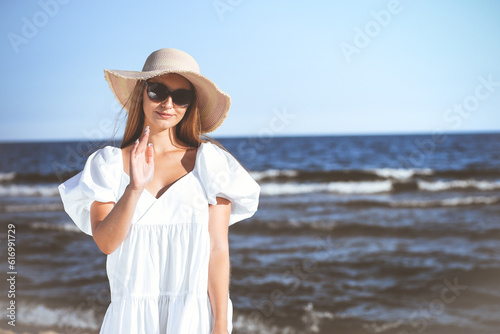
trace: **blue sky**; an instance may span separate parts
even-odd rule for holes
[[[141,70],[147,56],[155,50],[166,47],[178,48],[191,54],[199,63],[201,71],[232,97],[232,105],[228,118],[211,136],[217,137],[254,135],[259,136],[373,134],[488,131],[500,131],[500,2],[494,0],[388,1],[263,1],[259,0],[177,1],[105,1],[43,0],[39,1],[3,1],[0,7],[2,94],[0,141],[26,140],[107,139],[115,132],[118,139],[122,136],[124,120],[122,113],[115,130],[119,109],[104,77],[103,69]]]

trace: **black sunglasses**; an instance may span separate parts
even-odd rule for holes
[[[156,102],[161,102],[165,100],[170,96],[172,97],[172,103],[180,107],[186,107],[190,105],[194,99],[194,95],[193,91],[185,89],[180,89],[173,91],[169,91],[167,87],[160,83],[156,82],[152,82],[146,81],[147,89],[147,94],[151,101]]]

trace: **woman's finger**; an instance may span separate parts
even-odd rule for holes
[[[132,149],[136,151],[133,153],[137,154],[144,153],[143,145],[144,147],[144,140],[146,137],[146,134],[148,129],[146,128],[147,129],[141,134],[137,140],[136,139],[137,145]],[[147,139],[146,138],[146,143],[147,143]]]
[[[137,139],[136,140],[130,152],[131,153],[131,157],[134,156],[135,156],[137,148],[139,144],[139,138]]]
[[[154,161],[154,149],[152,145],[152,143],[149,143],[147,148],[146,155],[146,163],[149,165],[153,163]]]
[[[140,140],[139,144],[138,153],[140,153],[144,154],[146,147],[149,135],[149,126],[147,126]]]

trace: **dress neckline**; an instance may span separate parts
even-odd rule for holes
[[[158,198],[150,192],[149,192],[145,187],[143,192],[147,193],[151,198],[155,200],[155,202],[160,200],[161,199],[178,183],[183,179],[187,178],[187,176],[192,175],[195,170],[197,169],[198,163],[198,158],[204,142],[201,142],[200,146],[197,149],[195,157],[195,163],[193,169],[176,180],[161,194]],[[125,172],[123,160],[123,153],[120,147],[113,147],[119,151],[119,152],[121,171],[122,175],[126,176],[129,181],[130,181],[130,176]]]

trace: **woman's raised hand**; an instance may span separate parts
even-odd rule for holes
[[[142,191],[153,179],[154,173],[154,150],[152,144],[147,145],[150,131],[148,125],[143,134],[135,143],[130,152],[130,184],[133,189],[140,190]]]

